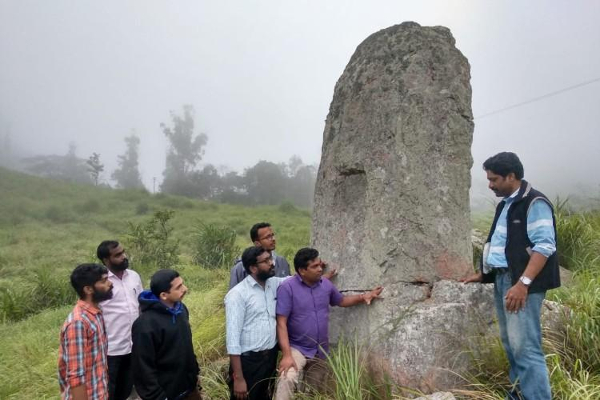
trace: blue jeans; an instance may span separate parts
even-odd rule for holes
[[[506,310],[505,301],[506,292],[512,287],[510,274],[506,272],[500,272],[496,274],[495,287],[495,303],[498,319],[501,339],[509,361],[510,367],[509,376],[511,383],[517,383],[521,393],[525,400],[552,400],[547,366],[542,348],[542,339],[540,322],[541,308],[546,292],[533,293],[528,295],[524,309],[514,313],[510,313]]]

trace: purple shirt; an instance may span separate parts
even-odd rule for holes
[[[327,353],[329,342],[328,334],[329,306],[337,306],[343,301],[343,296],[328,279],[324,279],[312,286],[306,285],[299,275],[295,276],[281,283],[277,291],[277,297],[276,314],[287,317],[288,334],[290,345],[300,351],[305,357],[310,358],[316,357],[326,358],[321,348]]]

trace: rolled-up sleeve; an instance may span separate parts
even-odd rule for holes
[[[530,240],[535,246],[531,250],[539,253],[546,257],[550,257],[556,250],[556,240],[551,206],[544,200],[540,199],[535,199],[531,205],[527,217],[527,233]]]
[[[241,335],[243,327],[245,315],[245,310],[244,303],[240,294],[236,291],[230,291],[225,298],[226,326],[226,344],[228,355],[241,355]]]

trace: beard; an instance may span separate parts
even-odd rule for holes
[[[103,301],[111,299],[113,296],[113,289],[111,286],[111,289],[105,292],[97,291],[99,290],[94,289],[94,293],[92,295],[92,299],[95,303],[99,303]]]
[[[118,271],[123,271],[127,269],[129,265],[128,263],[128,259],[126,258],[119,264],[112,264],[111,267],[113,270]]]
[[[257,277],[259,280],[263,281],[263,282],[272,277],[276,274],[275,273],[274,269],[271,270],[267,272],[260,271],[262,272],[258,272]]]

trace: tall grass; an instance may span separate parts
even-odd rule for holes
[[[227,227],[222,227],[211,224],[206,224],[200,223],[197,228],[197,231],[194,237],[194,250],[193,259],[196,264],[211,268],[228,267],[232,266],[235,259],[240,253],[240,247],[236,245],[237,234],[234,230]]]
[[[559,260],[562,265],[574,271],[573,281],[570,285],[548,293],[547,298],[555,301],[568,309],[568,318],[563,321],[565,328],[564,336],[554,332],[544,337],[544,345],[554,399],[600,399],[600,215],[598,211],[580,214],[569,211],[567,203],[559,201],[556,207]],[[481,347],[484,351],[473,355],[474,373],[466,378],[471,384],[469,389],[455,392],[466,398],[477,399],[503,399],[506,391],[511,389],[507,375],[508,364],[501,344],[498,340]]]

